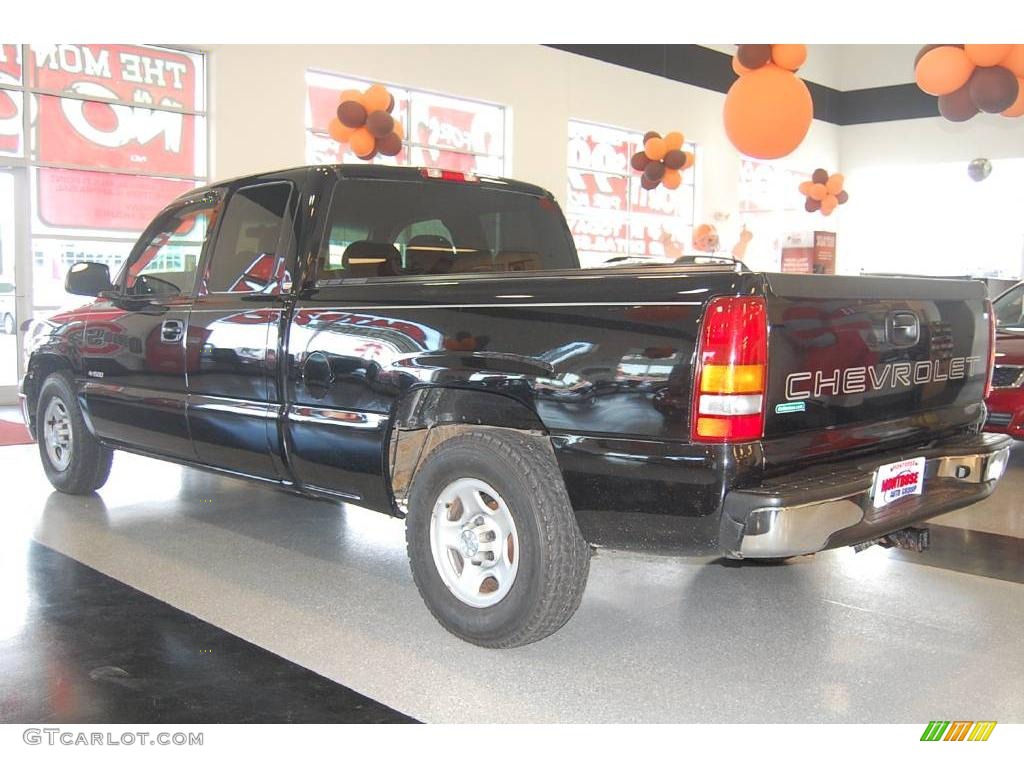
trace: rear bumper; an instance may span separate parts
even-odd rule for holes
[[[727,558],[769,558],[794,556],[873,539],[938,514],[975,503],[991,493],[1006,467],[1011,441],[1006,435],[981,434],[940,441],[921,449],[860,458],[850,462],[817,467],[767,480],[758,487],[729,491],[724,500],[719,542]],[[926,460],[922,492],[876,509],[872,497],[876,469],[881,465],[922,455]]]

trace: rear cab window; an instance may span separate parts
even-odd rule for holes
[[[318,267],[317,285],[332,285],[344,280],[479,273],[497,273],[578,269],[578,257],[558,206],[548,197],[473,183],[367,179],[341,179],[335,187]]]

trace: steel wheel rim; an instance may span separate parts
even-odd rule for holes
[[[72,426],[70,417],[66,404],[58,397],[53,397],[49,402],[44,413],[43,426],[44,445],[49,459],[52,466],[59,471],[65,471],[71,463],[72,453]]]
[[[520,548],[515,522],[505,501],[490,485],[476,478],[460,478],[449,484],[439,495],[432,511],[430,530],[431,551],[436,569],[446,587],[463,603],[478,608],[490,607],[501,601],[512,588],[518,571]]]

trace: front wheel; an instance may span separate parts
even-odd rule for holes
[[[410,489],[406,534],[409,558],[415,582],[428,608],[443,626],[458,637],[484,647],[503,648],[529,644],[550,635],[568,621],[580,603],[589,570],[590,549],[580,534],[559,469],[551,456],[536,440],[510,430],[471,430],[445,441],[433,450],[416,473]]]
[[[109,475],[112,462],[112,451],[100,444],[88,430],[76,399],[72,381],[68,374],[60,371],[47,378],[42,387],[37,407],[36,431],[40,456],[48,479],[57,490],[71,494],[87,494],[103,486]]]

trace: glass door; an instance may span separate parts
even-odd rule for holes
[[[24,197],[21,193],[24,170],[0,166],[0,405],[11,405],[17,403],[17,389],[22,373],[22,324],[27,315],[26,288],[22,276],[25,270],[22,265],[23,257],[19,255],[28,243],[24,233],[24,222],[26,215]]]

